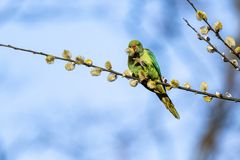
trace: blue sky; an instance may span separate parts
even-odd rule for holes
[[[127,80],[120,77],[113,84],[106,81],[107,74],[103,73],[100,77],[92,77],[86,67],[80,66],[70,73],[64,70],[64,62],[56,61],[54,65],[47,65],[43,57],[24,53],[0,47],[1,56],[0,63],[1,68],[0,73],[0,157],[4,160],[41,160],[45,159],[58,160],[89,160],[148,159],[155,160],[164,159],[191,159],[198,142],[197,139],[202,132],[205,125],[206,114],[211,105],[204,103],[201,96],[176,90],[169,92],[170,96],[181,116],[181,121],[175,120],[158,99],[155,95],[146,90],[140,85],[135,88],[130,87]],[[124,50],[131,39],[140,39],[146,48],[150,48],[155,53],[160,65],[163,75],[169,79],[178,79],[181,83],[189,82],[197,89],[202,81],[208,81],[211,92],[222,91],[224,76],[222,72],[226,66],[217,55],[210,55],[205,50],[205,44],[198,41],[193,33],[182,21],[182,16],[188,19],[196,26],[201,26],[201,23],[196,21],[193,11],[187,3],[171,0],[175,6],[162,1],[152,0],[148,1],[124,0],[118,2],[107,0],[74,1],[60,0],[25,0],[21,1],[13,0],[1,0],[0,5],[0,38],[0,43],[11,44],[20,47],[41,51],[60,56],[64,49],[69,49],[74,56],[80,55],[93,59],[94,64],[103,66],[106,60],[111,60],[114,69],[121,72],[127,69],[127,56]],[[205,9],[213,21],[220,19],[224,25],[224,35],[234,35],[237,27],[231,1],[215,0],[210,2],[205,0],[196,4]],[[225,143],[230,146],[237,145],[234,137],[232,143]]]

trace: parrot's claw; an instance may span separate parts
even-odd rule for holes
[[[134,58],[135,64],[134,62],[135,66],[138,62],[139,63],[141,67],[145,67],[146,65],[146,63],[144,62],[145,61],[140,58]]]

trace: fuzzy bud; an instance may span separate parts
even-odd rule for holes
[[[93,68],[90,72],[92,76],[99,76],[101,74],[102,70],[101,68]]]
[[[112,69],[112,65],[110,61],[108,61],[105,63],[105,67],[107,70],[111,70]]]
[[[62,54],[62,57],[66,59],[71,59],[72,55],[70,51],[68,50],[64,50]]]
[[[200,33],[203,35],[207,35],[209,31],[209,27],[207,26],[204,26],[200,27]]]
[[[223,97],[222,96],[222,94],[218,92],[216,92],[215,95],[219,98]]]
[[[206,82],[202,82],[200,86],[200,89],[205,92],[206,92],[208,88],[208,84]]]
[[[199,21],[203,20],[207,20],[207,14],[204,12],[200,10],[199,9],[196,13],[196,17]]]
[[[225,41],[229,47],[235,47],[236,46],[236,42],[233,37],[229,36],[225,39]]]
[[[70,71],[74,70],[75,66],[75,63],[71,62],[69,62],[65,65],[65,69],[68,71]]]
[[[213,98],[209,96],[203,96],[205,102],[211,102]]]
[[[219,21],[217,21],[214,25],[213,27],[215,31],[216,32],[220,32],[218,31],[222,30],[223,26],[221,22]]]
[[[240,46],[239,46],[237,47],[236,47],[234,51],[235,51],[237,55],[240,55]]]
[[[94,62],[90,59],[86,59],[84,62],[86,65],[91,66],[93,63]]]
[[[131,77],[132,76],[132,72],[129,70],[125,70],[123,73],[123,77]]]
[[[179,87],[179,81],[177,80],[171,80],[170,84],[171,86],[171,87],[175,88]]]
[[[236,66],[238,66],[238,61],[235,59],[231,59],[233,60],[229,60]]]
[[[82,56],[78,56],[75,58],[76,64],[78,64],[79,65],[84,63],[84,58]]]
[[[215,48],[209,45],[207,47],[207,51],[210,53],[214,53],[216,51]]]
[[[191,85],[187,82],[186,84],[185,82],[183,86],[188,89],[192,88],[191,87]]]
[[[133,79],[129,81],[130,86],[135,87],[138,85],[138,80],[133,80]]]
[[[45,59],[48,64],[53,64],[55,59],[55,57],[51,55],[47,55]]]
[[[117,75],[112,73],[110,73],[107,78],[108,81],[111,82],[115,81],[117,79]]]

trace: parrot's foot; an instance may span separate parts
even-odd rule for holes
[[[140,58],[134,58],[134,62],[135,60],[134,65],[139,64],[140,64],[141,68],[142,67],[146,66],[146,63],[144,62],[145,61]]]

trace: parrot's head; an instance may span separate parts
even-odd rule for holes
[[[126,50],[126,51],[130,57],[136,56],[136,55],[140,56],[140,55],[143,51],[144,50],[142,45],[140,41],[136,40],[131,40],[133,41],[130,41],[127,49]]]

